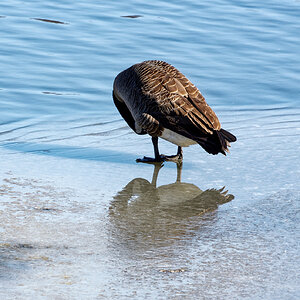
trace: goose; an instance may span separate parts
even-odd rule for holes
[[[209,107],[204,98],[196,86],[189,81],[182,73],[173,66],[166,62],[158,60],[147,60],[133,65],[127,69],[119,73],[116,77],[113,84],[113,100],[116,107],[121,115],[133,131],[139,135],[148,134],[152,137],[152,141],[154,149],[154,158],[150,157],[146,157],[136,160],[137,162],[154,163],[166,161],[182,162],[183,157],[182,147],[187,147],[194,144],[198,144],[207,152],[214,155],[221,153],[225,156],[231,142],[236,142],[236,137],[229,132],[221,128],[221,125],[214,111]],[[159,137],[168,141],[178,146],[177,150],[177,154],[168,156],[159,154],[158,143]]]

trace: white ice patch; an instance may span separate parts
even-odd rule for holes
[[[160,137],[176,145],[183,147],[187,147],[191,145],[196,144],[197,142],[191,139],[185,137],[172,131],[168,129],[164,129],[162,134]]]

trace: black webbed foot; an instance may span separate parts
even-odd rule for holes
[[[171,161],[177,163],[183,162],[182,161],[182,155],[180,155],[178,154],[169,156],[165,155],[162,154],[155,158],[149,157],[145,157],[145,156],[142,158],[136,159],[136,162],[147,163],[162,163],[166,161]]]
[[[167,156],[165,155],[161,155],[162,158],[163,156],[164,161],[168,161],[177,162],[175,163],[181,162],[183,157],[182,156],[181,154],[175,154],[177,155],[173,155]]]
[[[177,163],[181,163],[183,158],[182,148],[179,145],[178,150],[176,155],[167,156],[165,155],[161,155],[164,159],[164,161],[172,161]]]
[[[161,163],[166,161],[170,161],[174,162],[178,164],[182,163],[183,155],[182,151],[182,147],[178,146],[177,154],[175,155],[168,156],[166,155],[161,155],[159,154],[158,145],[158,137],[152,137],[152,141],[154,148],[154,150],[155,158],[147,157],[144,156],[142,159],[136,159],[136,162],[149,163],[151,164],[156,163]]]
[[[161,154],[160,156],[156,158],[149,157],[143,156],[145,157],[136,159],[136,162],[147,163],[151,163],[149,164],[156,163],[161,164],[161,163],[165,161],[165,160]]]

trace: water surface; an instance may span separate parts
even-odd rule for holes
[[[206,3],[173,1],[169,3],[156,0],[148,4],[135,1],[93,2],[75,3],[71,1],[26,2],[13,0],[0,5],[1,34],[0,39],[0,167],[0,297],[4,299],[232,299],[298,299],[300,295],[299,198],[300,107],[299,103],[300,1],[211,1]],[[133,64],[148,59],[165,60],[177,67],[199,88],[218,115],[224,128],[233,132],[238,138],[227,157],[209,155],[196,145],[185,149],[182,170],[178,170],[175,164],[167,163],[160,169],[153,166],[134,163],[137,157],[153,155],[151,141],[148,136],[138,136],[131,132],[112,104],[111,93],[113,79],[119,72]],[[177,147],[160,140],[161,152],[174,155]]]

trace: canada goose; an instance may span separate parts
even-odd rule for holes
[[[222,128],[216,115],[206,102],[205,99],[195,85],[190,82],[185,76],[174,67],[166,62],[155,60],[148,60],[134,65],[118,74],[114,81],[113,88],[113,99],[115,104],[121,115],[132,129],[138,134],[149,134],[152,138],[155,158],[144,157],[143,159],[137,159],[137,162],[161,162],[167,160],[182,161],[182,147],[186,147],[197,143],[205,149],[208,153],[215,154],[228,152],[229,143],[236,141],[236,137],[232,134]],[[162,138],[178,146],[178,150],[176,155],[170,156],[160,155],[158,148],[158,137]]]

